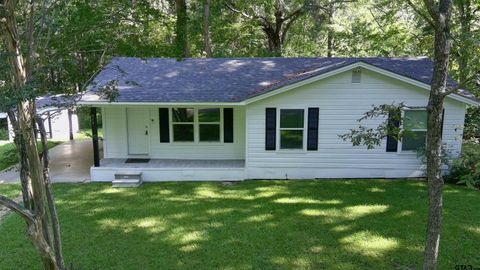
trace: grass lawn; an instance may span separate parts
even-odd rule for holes
[[[0,171],[1,171],[14,165],[18,163],[19,161],[16,148],[14,144],[15,143],[5,143],[7,144],[0,145]],[[50,149],[51,148],[63,142],[53,141],[48,141],[48,145]],[[37,145],[40,150],[41,146],[40,141]]]
[[[20,184],[0,184],[0,194],[12,199],[15,198],[21,194]]]
[[[81,129],[74,135],[75,139],[85,139],[90,138],[92,137],[92,133],[91,129]],[[103,131],[101,127],[97,130],[99,138],[100,137],[103,137]]]
[[[77,269],[410,269],[421,269],[427,206],[427,192],[424,182],[370,180],[340,181],[248,181],[225,187],[219,183],[169,183],[147,184],[137,189],[113,189],[107,184],[55,184],[54,188],[60,215],[66,261]],[[480,192],[457,186],[447,186],[445,190],[444,211],[439,269],[454,269],[455,264],[470,264],[480,267]],[[0,223],[0,269],[40,269],[41,265],[38,257],[24,235],[25,225],[17,216],[11,215]]]

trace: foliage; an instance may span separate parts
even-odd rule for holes
[[[465,120],[464,134],[464,138],[468,140],[476,141],[480,142],[480,107],[469,107],[468,109],[467,107],[467,112]]]
[[[449,183],[461,184],[466,185],[471,188],[480,188],[480,144],[468,143],[463,146],[463,149],[461,155],[458,159],[454,161],[449,175],[445,179],[446,182]]]
[[[91,130],[90,108],[91,107],[77,107],[76,111],[78,119],[79,125],[79,129],[82,130]],[[101,112],[99,109],[97,112],[97,125],[98,127],[102,127],[103,123],[102,122],[102,117]]]
[[[9,133],[8,128],[3,127],[1,128],[0,129],[0,141],[3,140],[8,140],[9,138]]]
[[[401,113],[402,109],[406,107],[402,102],[398,104],[392,104],[372,105],[372,109],[364,113],[364,114],[361,118],[357,120],[360,123],[367,120],[373,120],[384,119],[377,125],[371,125],[367,126],[359,124],[358,128],[350,129],[348,133],[340,134],[339,137],[345,141],[350,141],[355,146],[365,145],[368,149],[372,149],[376,146],[379,146],[388,135],[398,140],[408,135],[409,130],[400,128],[404,120]]]

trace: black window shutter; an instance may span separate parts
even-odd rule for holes
[[[308,121],[307,146],[307,150],[318,150],[318,134],[319,112],[319,108],[308,108]]]
[[[160,142],[163,143],[169,143],[170,140],[169,135],[169,109],[167,108],[159,108],[159,122]]]
[[[398,118],[400,113],[401,112],[390,112],[388,116],[388,128],[387,126],[388,132],[387,137],[386,152],[397,152],[398,146],[398,134],[394,133],[394,131],[389,129],[399,128],[400,124],[400,122]]]
[[[275,150],[276,148],[276,108],[266,108],[266,123],[265,150]]]
[[[234,132],[233,131],[233,108],[224,108],[223,111],[223,117],[224,121],[223,125],[224,131],[224,143],[233,143]]]

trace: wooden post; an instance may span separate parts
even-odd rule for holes
[[[94,164],[95,168],[100,166],[99,153],[98,136],[97,117],[97,111],[95,107],[91,107],[90,112],[91,121],[92,135],[93,148],[94,160]]]
[[[71,109],[68,109],[68,114],[69,130],[69,140],[73,140],[74,138],[73,133],[72,116],[73,113]]]
[[[49,134],[49,138],[52,139],[53,137],[52,129],[51,114],[49,110],[47,113],[48,120]]]

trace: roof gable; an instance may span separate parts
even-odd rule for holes
[[[156,103],[208,103],[224,102],[228,103],[243,102],[253,98],[306,80],[324,75],[356,65],[365,64],[371,67],[377,68],[426,85],[430,85],[433,63],[427,58],[235,58],[185,59],[181,61],[168,58],[156,58],[146,59],[122,57],[116,57],[96,76],[82,100],[84,102],[106,102],[98,96],[98,89],[112,80],[116,80],[119,93],[116,102],[124,103]],[[467,98],[475,98],[465,90],[461,95]],[[455,85],[454,81],[450,79],[448,84]]]

